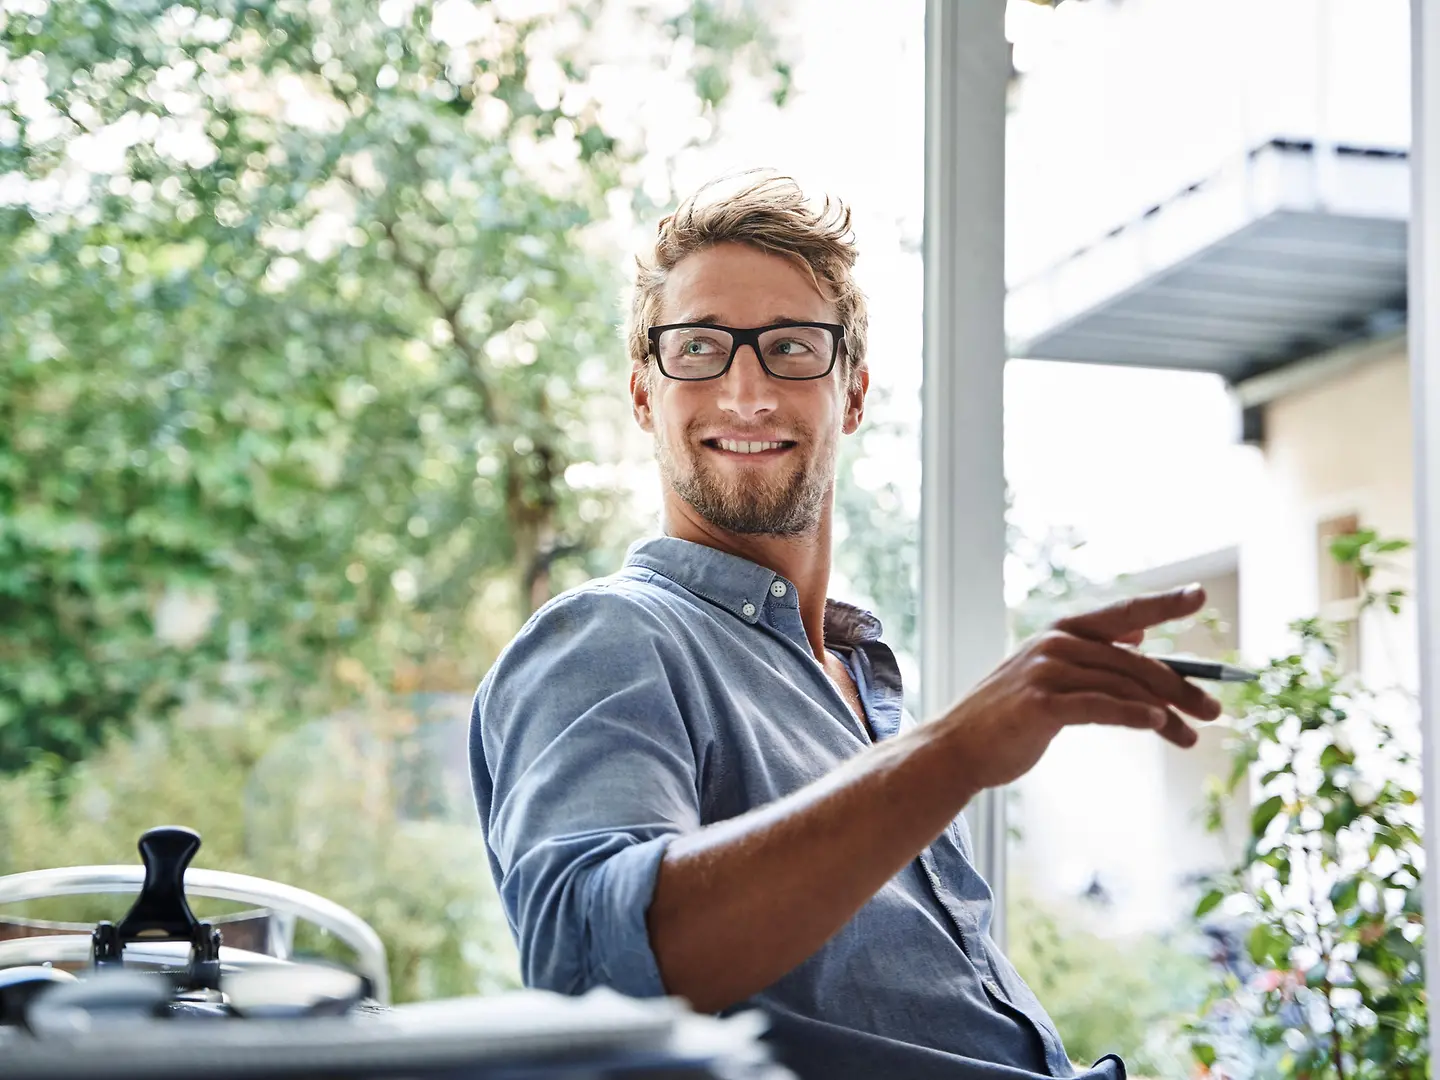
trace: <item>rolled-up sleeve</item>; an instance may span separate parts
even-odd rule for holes
[[[601,984],[638,998],[665,994],[647,931],[646,917],[666,847],[676,834],[699,826],[697,778],[700,748],[676,700],[672,638],[656,615],[617,591],[595,588],[563,597],[538,613],[498,660],[477,691],[471,719],[471,770],[493,870],[519,948],[525,985],[576,994]]]

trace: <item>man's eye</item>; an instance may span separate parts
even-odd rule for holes
[[[811,351],[809,345],[801,341],[792,339],[788,339],[775,343],[774,350],[782,355],[795,355],[801,352],[807,351]]]

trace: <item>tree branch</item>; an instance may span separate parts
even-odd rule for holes
[[[447,301],[436,285],[427,265],[407,255],[396,231],[394,222],[387,219],[381,222],[385,235],[392,242],[395,262],[414,277],[420,290],[436,307],[449,328],[454,345],[466,359],[474,384],[479,392],[481,413],[484,419],[492,428],[499,425],[495,393],[484,370],[481,350],[470,337],[460,318],[460,304]]]
[[[553,564],[572,555],[582,554],[591,549],[591,544],[582,541],[559,543],[537,552],[526,572],[524,586],[527,594],[532,590],[542,574],[547,573]]]

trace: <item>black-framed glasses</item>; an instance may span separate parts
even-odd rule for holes
[[[648,334],[652,354],[656,357],[662,376],[681,381],[698,381],[720,378],[728,371],[740,347],[748,344],[753,348],[764,370],[775,378],[798,381],[823,378],[833,369],[844,335],[844,326],[837,324],[790,322],[746,329],[703,323],[671,324],[651,327]]]

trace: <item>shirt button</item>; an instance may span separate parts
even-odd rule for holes
[[[757,610],[754,604],[746,600],[742,606],[741,610],[743,615],[747,618],[751,618],[755,616]]]
[[[787,592],[787,586],[783,581],[775,580],[770,587],[771,594],[776,598],[780,598],[785,596]]]

